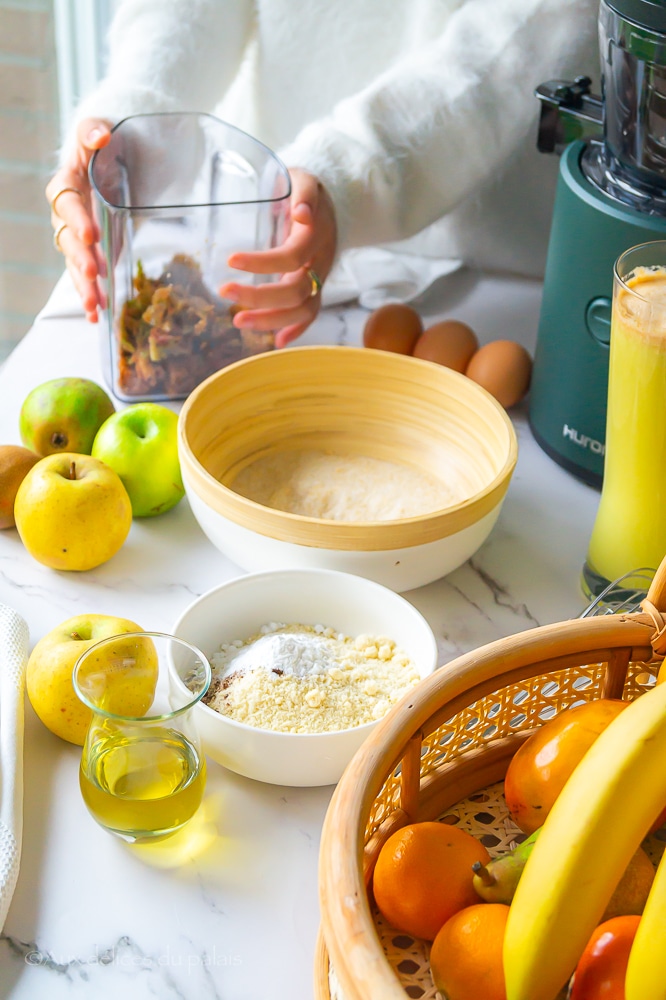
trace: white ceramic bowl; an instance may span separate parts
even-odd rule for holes
[[[337,571],[300,569],[250,574],[222,584],[196,599],[181,615],[172,628],[173,634],[198,646],[210,658],[224,641],[247,638],[269,621],[331,626],[350,637],[365,634],[389,637],[408,654],[423,678],[437,667],[437,643],[432,630],[421,614],[405,599],[374,581]],[[205,752],[216,762],[242,775],[265,782],[294,786],[326,785],[337,782],[347,764],[376,722],[345,730],[312,734],[292,734],[260,729],[228,718],[201,702],[193,709]],[[179,687],[183,683],[172,670],[171,682]]]
[[[408,356],[364,348],[305,346],[263,354],[228,366],[206,380],[186,400],[179,419],[179,453],[183,480],[192,511],[209,539],[236,564],[249,571],[303,567],[329,568],[369,577],[399,592],[422,586],[451,572],[474,554],[494,527],[517,460],[517,441],[511,421],[499,403],[475,382],[448,368]],[[360,455],[413,467],[416,471],[455,477],[463,484],[463,500],[427,514],[385,521],[338,521],[302,516],[265,506],[234,492],[234,477],[256,459],[282,452],[309,449]]]

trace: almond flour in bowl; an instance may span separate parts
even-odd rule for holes
[[[302,516],[341,521],[379,521],[413,517],[451,506],[465,499],[468,489],[452,473],[446,481],[406,465],[355,454],[339,454],[316,450],[292,450],[271,453],[254,461],[239,472],[233,481],[232,488],[236,493],[265,506]]]
[[[214,679],[204,700],[209,707],[236,721],[259,728],[288,733],[322,733],[352,728],[381,719],[411,686],[420,680],[419,670],[391,639],[364,635],[353,638],[322,625],[271,623],[264,625],[255,635],[224,644],[210,658]]]

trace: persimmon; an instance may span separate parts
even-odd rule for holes
[[[629,703],[613,699],[599,699],[563,711],[540,727],[518,750],[511,760],[505,778],[504,793],[509,813],[520,829],[529,835],[543,824],[554,802],[573,770],[601,732]]]

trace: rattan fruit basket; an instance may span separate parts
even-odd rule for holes
[[[321,926],[314,971],[316,1000],[399,1000],[438,997],[429,974],[427,946],[384,925],[369,898],[368,887],[379,850],[391,832],[410,822],[446,818],[482,838],[489,849],[505,850],[515,831],[503,805],[502,782],[509,762],[519,745],[541,724],[569,706],[601,697],[636,699],[653,685],[666,649],[666,562],[659,568],[640,612],[578,619],[532,629],[485,645],[452,661],[421,682],[379,725],[351,761],[333,795],[323,826],[319,869]]]

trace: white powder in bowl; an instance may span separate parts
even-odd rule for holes
[[[340,521],[384,521],[427,514],[462,501],[467,496],[463,486],[453,478],[447,482],[405,465],[354,454],[337,454],[314,450],[272,452],[250,464],[238,473],[230,486],[235,492],[265,506],[302,516]]]
[[[253,636],[223,644],[210,658],[213,671],[213,681],[205,699],[208,705],[222,714],[249,725],[280,732],[312,733],[342,730],[375,721],[384,716],[406,691],[420,679],[419,671],[404,652],[398,649],[392,639],[362,635],[353,639],[323,625],[312,626],[271,622],[265,625]]]

